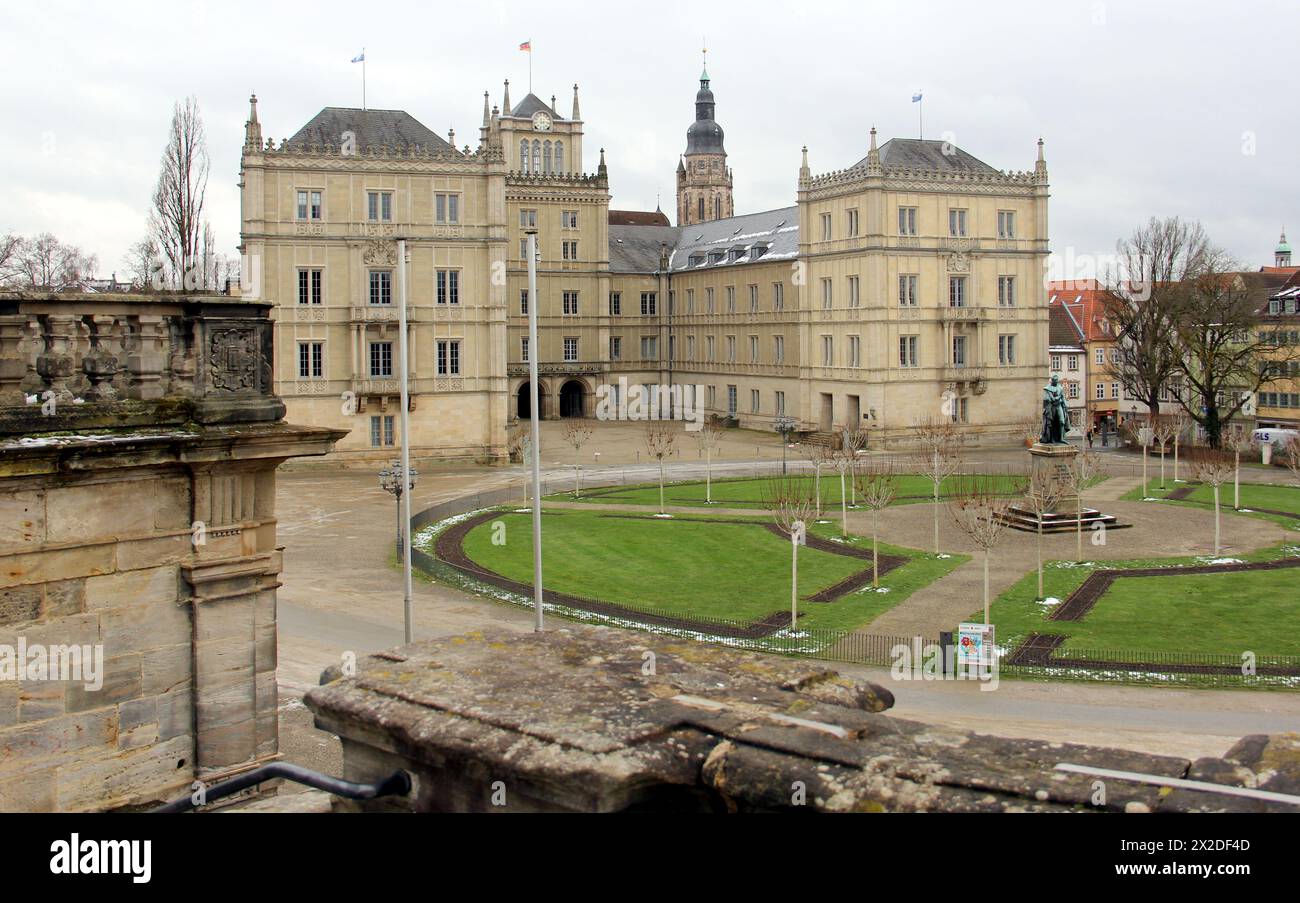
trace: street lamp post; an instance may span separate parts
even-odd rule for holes
[[[776,417],[775,424],[776,429],[781,433],[782,439],[782,474],[786,476],[787,470],[787,465],[786,454],[787,450],[789,433],[797,426],[797,422],[793,418],[783,415]]]
[[[402,501],[405,493],[414,489],[418,475],[418,471],[415,467],[410,468],[407,478],[403,479],[404,469],[400,460],[394,460],[384,469],[379,472],[380,487],[394,496],[397,503],[397,522],[396,545],[398,557],[405,557],[404,533],[402,519],[403,508]]]

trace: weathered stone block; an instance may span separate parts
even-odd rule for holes
[[[160,646],[144,651],[142,668],[143,678],[142,693],[151,696],[164,694],[174,690],[187,689],[191,686],[192,674],[192,646],[188,643],[177,643],[172,645]]]
[[[174,603],[180,596],[179,568],[173,564],[139,570],[119,572],[102,576],[90,577],[85,580],[85,601],[88,609],[136,608],[155,604]]]
[[[192,693],[188,688],[162,694],[156,697],[158,717],[159,740],[169,740],[179,737],[192,737],[195,731],[195,714],[193,706]]]
[[[18,721],[23,722],[39,721],[64,715],[67,711],[65,699],[67,690],[71,683],[54,680],[33,681],[23,680],[18,684]]]
[[[119,750],[115,748],[107,755],[81,758],[58,769],[57,806],[59,811],[95,811],[126,805],[165,801],[179,794],[193,779],[192,762],[193,754],[189,737],[179,737],[139,749]]]
[[[56,804],[56,768],[37,769],[25,772],[22,776],[0,780],[0,812],[43,812],[54,811]]]
[[[0,590],[0,625],[12,625],[34,620],[40,617],[43,603],[43,588],[39,585],[27,585]]]
[[[42,617],[50,619],[85,613],[85,582],[83,578],[45,583],[44,588],[44,601],[42,611]]]
[[[105,659],[101,686],[97,689],[89,689],[82,683],[70,683],[67,692],[67,711],[83,711],[116,704],[140,697],[142,692],[142,655],[135,653],[128,655]]]
[[[189,606],[172,601],[139,606],[108,609],[102,611],[102,633],[107,655],[111,655],[134,650],[143,650],[188,641],[191,635]]]
[[[0,775],[26,770],[34,763],[45,765],[55,765],[91,754],[96,750],[111,750],[116,748],[117,720],[115,709],[102,709],[91,712],[71,714],[30,724],[19,724],[0,731],[0,746],[7,754],[0,758]]]
[[[0,578],[9,586],[42,583],[71,578],[112,573],[114,569],[114,546],[110,543],[42,551],[25,551],[8,554],[0,554]]]
[[[40,491],[18,491],[0,495],[0,549],[8,550],[31,546],[45,541],[45,516],[44,493]]]

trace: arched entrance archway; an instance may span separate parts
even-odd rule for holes
[[[526,381],[520,384],[517,393],[517,404],[516,415],[519,420],[531,420],[530,383]],[[539,407],[543,413],[545,409],[545,399],[543,388],[539,386]]]
[[[584,404],[585,387],[580,380],[570,380],[561,385],[559,401],[561,417],[581,417],[585,415]]]

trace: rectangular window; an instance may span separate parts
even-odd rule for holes
[[[1105,383],[1098,382],[1095,386],[1095,398],[1102,401],[1105,397]]]
[[[578,228],[578,211],[567,210],[561,212],[561,228],[570,230]]]
[[[564,337],[563,342],[563,360],[566,362],[574,362],[578,360],[578,337]]]
[[[529,362],[529,337],[523,336],[521,339],[521,360],[526,363]]]
[[[440,305],[456,305],[460,304],[459,293],[459,270],[436,270],[436,303]]]
[[[1079,364],[1078,355],[1072,354],[1067,356],[1067,369],[1073,372],[1077,372],[1079,368]]]
[[[750,358],[750,363],[758,363],[759,359],[758,338],[757,334],[749,336]]]
[[[686,361],[693,361],[695,358],[695,350],[696,340],[694,335],[688,335],[686,338]]]
[[[949,233],[951,237],[965,237],[967,234],[967,210],[958,208],[953,208],[949,210]]]
[[[734,418],[737,413],[737,387],[734,385],[727,385],[728,404],[727,409],[729,416]]]
[[[774,311],[782,311],[784,306],[784,284],[780,282],[773,284],[773,307]]]
[[[824,278],[821,280],[822,294],[822,304],[824,309],[831,309],[833,306],[833,281],[829,278]]]
[[[609,296],[609,315],[614,316],[621,315],[621,293],[617,292],[611,292]]]
[[[735,286],[727,286],[725,290],[726,292],[726,312],[733,315],[736,311],[735,290]]]
[[[784,336],[778,335],[774,337],[774,362],[779,365],[784,363]]]
[[[955,367],[965,367],[967,360],[966,353],[967,337],[963,335],[957,335],[952,337],[951,365]]]
[[[822,238],[823,242],[832,240],[833,232],[832,216],[829,212],[821,214]]]
[[[1051,356],[1050,371],[1060,371],[1062,364],[1062,356],[1058,354],[1052,354]]]
[[[751,390],[751,413],[758,414],[760,410],[760,394],[759,390]]]
[[[372,378],[392,377],[392,342],[370,342],[369,347],[369,355],[370,359],[369,374]]]
[[[1111,382],[1111,393],[1110,395],[1111,399],[1117,399],[1120,397],[1119,392],[1120,388],[1120,384],[1117,382]]]
[[[575,261],[579,259],[578,254],[578,242],[575,240],[562,241],[562,259],[565,260]]]
[[[367,211],[369,220],[375,222],[392,222],[392,192],[368,192],[368,202]]]
[[[621,360],[621,337],[614,336],[609,338],[609,357],[611,361]]]
[[[715,313],[715,291],[713,287],[706,287],[706,311],[709,315]]]
[[[728,335],[726,338],[726,354],[727,352],[726,362],[731,363],[735,363],[736,359],[736,335]]]
[[[858,275],[848,276],[848,306],[851,308],[856,308],[860,306],[860,284]]]
[[[1076,382],[1068,382],[1068,397],[1071,399],[1077,399],[1079,396],[1079,384]]]
[[[758,290],[758,286],[752,283],[749,287],[749,309],[751,313],[755,313],[759,311]]]
[[[322,269],[298,269],[298,303],[303,305],[310,304],[318,305],[322,303]]]
[[[298,190],[297,195],[297,219],[318,221],[323,220],[322,192],[318,190]]]
[[[834,364],[834,343],[833,336],[829,335],[822,335],[822,358],[824,367],[832,367]]]
[[[909,307],[915,307],[918,303],[918,297],[917,293],[918,279],[918,275],[899,275],[899,302],[900,306]]]
[[[521,208],[519,212],[519,224],[521,229],[527,229],[536,228],[537,222],[537,209],[527,209]]]
[[[918,367],[918,336],[899,336],[899,361],[900,367],[907,368]]]
[[[998,304],[1002,307],[1014,307],[1016,302],[1015,295],[1015,277],[1011,276],[998,276]]]
[[[1095,364],[1100,365],[1105,365],[1105,351],[1101,348],[1095,349],[1094,358]]]
[[[715,336],[710,335],[706,337],[706,360],[710,362],[715,361],[716,357],[716,343]]]
[[[998,211],[998,239],[1014,239],[1016,236],[1015,223],[1015,211]]]
[[[371,445],[374,447],[391,446],[395,445],[395,419],[393,415],[371,416],[370,423]]]
[[[653,292],[642,292],[640,298],[641,316],[651,316],[656,315],[657,309],[657,293]]]
[[[999,350],[999,364],[1005,366],[1010,366],[1016,363],[1015,349],[1016,351],[1015,335],[1000,335],[998,344]],[[1059,355],[1054,358],[1056,362],[1054,369],[1059,369]]]
[[[847,222],[846,224],[848,237],[856,237],[858,234],[858,209],[851,209],[847,211]]]
[[[952,400],[951,420],[954,422],[963,423],[969,422],[969,397],[959,397]]]
[[[641,339],[641,359],[647,361],[654,361],[658,360],[657,337],[653,336],[643,336]]]
[[[848,337],[848,357],[847,366],[855,368],[861,366],[860,357],[860,346],[861,348],[860,336],[856,335],[852,335]]]
[[[966,307],[966,277],[962,276],[953,276],[949,278],[949,307]]]
[[[438,340],[436,344],[437,360],[437,376],[460,376],[460,340]]]
[[[917,207],[900,207],[898,209],[898,234],[901,236],[917,236]]]
[[[305,379],[316,379],[323,378],[323,354],[324,342],[299,342],[298,347],[298,377]]]
[[[520,289],[520,314],[526,316],[529,312],[529,296],[528,289]]]
[[[785,395],[784,391],[775,391],[775,403],[776,409],[775,413],[778,415],[785,415]]]
[[[439,224],[459,224],[459,205],[460,195],[455,193],[436,193],[435,198],[435,222]]]
[[[695,289],[687,289],[687,307],[686,314],[695,314]]]
[[[562,311],[563,315],[577,316],[579,312],[579,291],[569,290],[562,293]]]
[[[369,305],[387,305],[392,303],[392,272],[387,270],[371,270],[369,274]]]

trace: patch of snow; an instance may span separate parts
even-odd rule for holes
[[[1239,564],[1244,563],[1241,559],[1227,557],[1217,558],[1210,558],[1207,556],[1199,556],[1196,560],[1204,564],[1213,565]]]
[[[948,559],[952,557],[949,553],[940,553],[935,556],[938,559]]]
[[[1060,604],[1062,600],[1056,597],[1047,597],[1040,600],[1036,600],[1037,604],[1044,607],[1051,607]]]
[[[674,516],[670,514],[662,513],[664,514],[657,513],[651,516],[655,517],[653,518],[670,519],[674,517]]]

